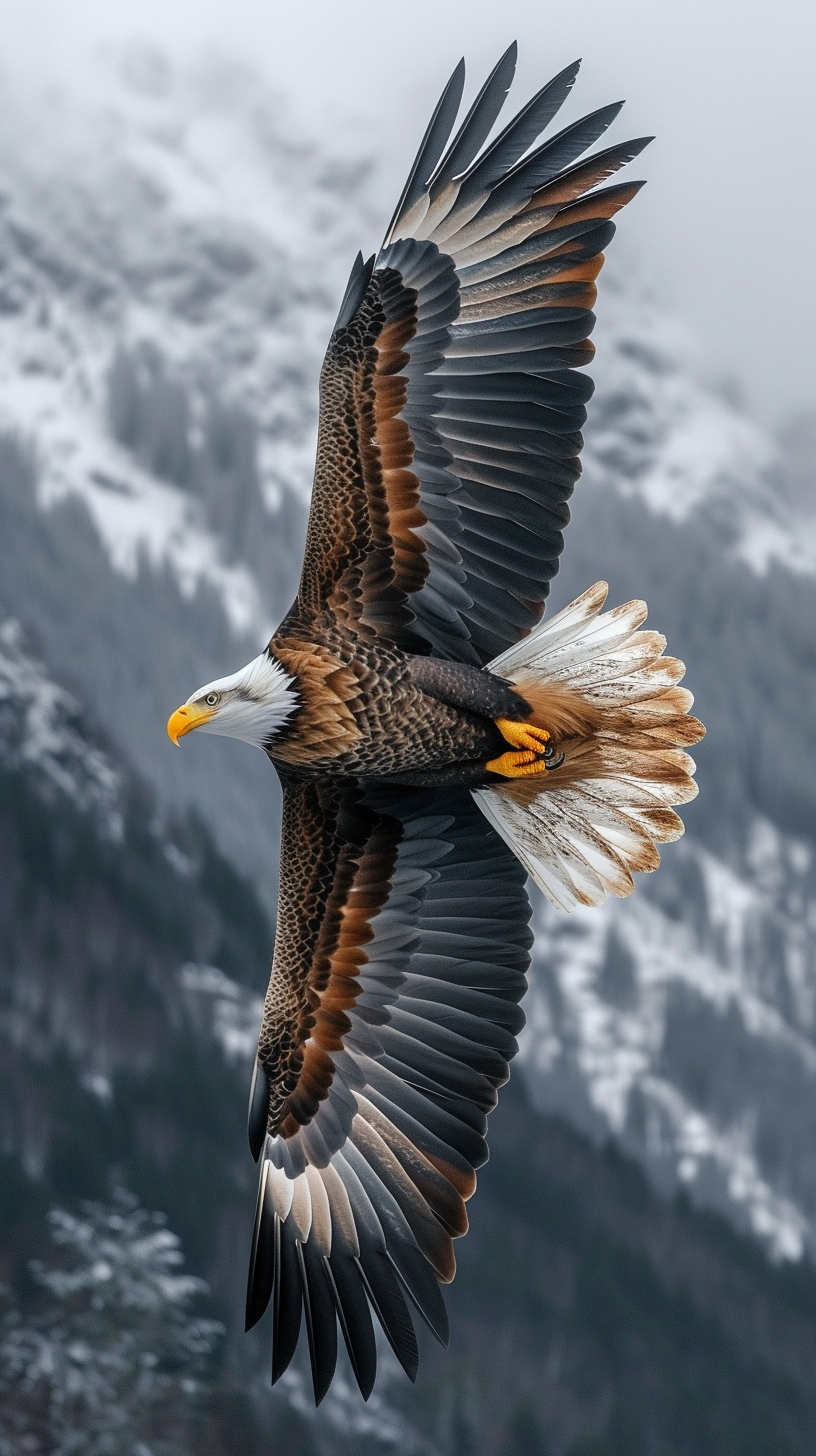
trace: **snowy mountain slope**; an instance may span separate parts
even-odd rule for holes
[[[112,72],[95,76],[93,109],[65,96],[44,114],[32,105],[7,116],[2,158],[5,185],[3,299],[6,318],[2,350],[10,422],[44,435],[40,465],[44,494],[92,488],[90,461],[79,457],[74,468],[60,470],[58,442],[48,439],[48,423],[55,413],[68,449],[104,448],[99,436],[113,347],[154,346],[166,370],[187,390],[192,435],[212,397],[250,412],[258,429],[263,494],[271,505],[285,488],[309,496],[316,403],[313,387],[331,319],[354,252],[370,228],[366,196],[368,167],[291,137],[283,106],[250,71],[211,67],[179,75],[160,58],[135,50]],[[123,524],[115,521],[105,538],[118,551]],[[105,508],[96,506],[105,531]]]
[[[816,880],[812,845],[783,836],[766,821],[756,820],[749,841],[746,870],[739,875],[692,841],[686,841],[655,882],[652,894],[566,920],[543,906],[538,923],[535,972],[521,1054],[530,1088],[539,1106],[568,1113],[594,1134],[613,1132],[668,1192],[683,1187],[699,1200],[729,1212],[764,1241],[776,1258],[816,1257]]]
[[[660,871],[640,882],[633,900],[566,920],[542,912],[524,1052],[537,1105],[566,1113],[599,1136],[612,1132],[647,1165],[663,1188],[685,1187],[693,1197],[727,1210],[780,1257],[814,1250],[813,1141],[816,1093],[812,1002],[816,989],[816,916],[813,871],[816,812],[816,660],[813,653],[816,592],[811,574],[770,559],[761,575],[745,557],[733,525],[708,498],[684,521],[644,512],[643,499],[588,474],[575,503],[575,517],[553,599],[557,606],[601,574],[609,577],[615,601],[643,595],[650,604],[650,622],[666,632],[671,648],[683,658],[708,737],[694,750],[701,796],[684,811],[687,838],[666,850]]]
[[[627,286],[619,257],[614,255],[605,275],[595,341],[599,354],[598,385],[591,409],[584,466],[587,480],[644,503],[651,514],[679,524],[701,518],[729,544],[731,558],[744,561],[760,576],[774,563],[811,576],[816,572],[816,478],[811,465],[810,493],[795,484],[797,465],[801,476],[801,456],[771,435],[743,411],[730,386],[713,387],[692,336],[648,292]],[[807,437],[807,420],[799,421],[799,436]]]
[[[240,666],[258,646],[253,640],[236,641],[220,601],[211,589],[200,588],[187,599],[170,571],[153,572],[143,560],[134,579],[116,571],[82,504],[71,498],[44,512],[38,508],[31,460],[15,439],[0,439],[0,603],[3,611],[22,621],[54,677],[93,707],[94,715],[157,790],[163,803],[181,810],[193,803],[204,816],[234,862],[250,870],[271,901],[274,893],[275,816],[274,777],[259,755],[226,752],[220,756],[221,773],[208,773],[208,745],[195,757],[174,751],[163,730],[167,715],[192,686],[209,680],[230,662]]]
[[[21,626],[12,618],[0,623],[0,753],[7,769],[36,773],[44,796],[71,801],[78,810],[92,814],[105,838],[120,843],[123,833],[120,774],[107,756],[82,733],[79,724],[80,709],[72,696],[45,675],[41,664],[26,651]]]
[[[327,145],[293,135],[284,108],[251,73],[212,67],[185,74],[145,51],[131,51],[88,90],[95,102],[53,96],[46,107],[6,96],[0,165],[0,605],[29,630],[55,681],[76,690],[167,807],[197,807],[232,861],[250,872],[270,905],[274,889],[276,786],[265,762],[244,745],[207,740],[174,751],[163,736],[166,715],[192,688],[252,656],[294,591],[311,466],[319,362],[353,254],[376,234],[392,200],[342,137]],[[759,1233],[781,1255],[812,1248],[815,1208],[808,1137],[813,1111],[814,892],[805,862],[816,821],[816,546],[801,443],[791,455],[710,383],[683,330],[629,280],[625,234],[636,231],[636,203],[624,220],[602,288],[585,468],[554,599],[559,605],[603,575],[618,601],[637,594],[683,658],[709,735],[698,751],[701,798],[686,811],[689,837],[631,903],[565,922],[544,916],[526,1057],[537,1100],[599,1131],[613,1129],[667,1187],[679,1181]],[[194,997],[211,997],[228,1039],[244,1035],[203,963]],[[741,924],[739,941],[728,942],[724,922]],[[630,988],[617,1004],[616,975]]]

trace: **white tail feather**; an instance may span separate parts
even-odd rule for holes
[[[586,713],[587,728],[570,727],[552,735],[565,759],[563,768],[474,792],[479,807],[552,903],[563,910],[600,903],[610,894],[626,896],[633,890],[632,872],[655,869],[660,860],[656,845],[680,837],[684,825],[670,806],[690,801],[697,793],[693,761],[681,748],[703,736],[702,725],[688,715],[694,698],[678,686],[685,668],[677,659],[662,657],[666,640],[656,632],[638,630],[646,617],[646,604],[637,600],[603,613],[608,587],[602,581],[490,663],[490,670],[518,685],[528,698],[535,696],[533,719],[547,728],[547,688]]]

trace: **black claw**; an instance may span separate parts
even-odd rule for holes
[[[546,771],[553,771],[561,766],[565,761],[565,755],[562,751],[555,760],[549,755],[545,753],[544,758]]]

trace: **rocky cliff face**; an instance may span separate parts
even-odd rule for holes
[[[292,595],[305,516],[320,358],[351,257],[389,210],[367,165],[292,134],[284,109],[250,76],[221,70],[181,77],[157,57],[131,53],[94,109],[67,98],[38,115],[10,110],[0,156],[0,604],[25,627],[53,681],[78,693],[108,735],[114,759],[132,761],[166,817],[196,809],[228,859],[273,903],[276,799],[266,764],[242,745],[203,741],[176,755],[162,736],[166,713],[197,684],[248,659]],[[663,1189],[683,1188],[759,1236],[774,1256],[793,1259],[813,1250],[816,1213],[811,1127],[816,1107],[813,848],[816,698],[812,630],[816,606],[816,544],[806,421],[778,442],[748,419],[727,393],[712,388],[679,327],[629,283],[623,247],[602,293],[586,464],[554,599],[561,604],[597,577],[609,578],[615,599],[644,595],[672,650],[683,656],[709,736],[698,751],[701,797],[687,812],[688,835],[631,902],[567,920],[542,909],[523,1063],[536,1105],[563,1114],[598,1138],[611,1133],[645,1163]],[[113,910],[98,905],[93,914],[114,945]],[[233,972],[203,947],[184,956]],[[73,934],[78,947],[88,917],[77,913]]]

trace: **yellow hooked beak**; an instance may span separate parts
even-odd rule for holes
[[[202,724],[215,717],[215,709],[200,706],[193,704],[185,704],[178,708],[170,717],[167,724],[167,733],[173,743],[178,747],[180,738]]]

